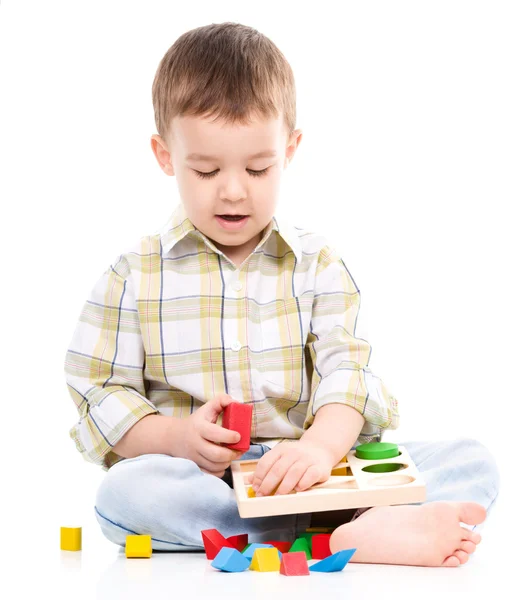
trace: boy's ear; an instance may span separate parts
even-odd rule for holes
[[[151,135],[151,146],[155,156],[163,172],[170,176],[175,175],[173,167],[171,161],[171,156],[168,147],[162,138],[157,134]]]
[[[286,156],[284,166],[285,169],[291,161],[302,138],[303,134],[302,130],[298,129],[292,132],[289,138],[288,144],[286,148]]]

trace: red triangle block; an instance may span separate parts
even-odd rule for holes
[[[317,534],[312,537],[312,559],[322,559],[326,558],[332,554],[330,548],[329,542],[332,534]]]
[[[292,542],[282,541],[266,541],[262,543],[273,545],[271,546],[273,546],[277,548],[280,552],[285,553],[289,552],[290,549],[292,545]]]
[[[248,544],[248,534],[237,535],[228,537],[227,540],[229,542],[240,552],[242,552]]]
[[[291,552],[283,554],[280,567],[280,573],[283,575],[292,576],[309,575],[310,573],[305,552],[302,551],[298,552]]]
[[[241,436],[239,442],[232,444],[225,444],[225,446],[231,449],[247,451],[250,446],[250,440],[252,420],[253,406],[254,405],[233,401],[224,409],[222,417],[222,427],[239,432]]]
[[[220,532],[215,529],[209,529],[207,530],[202,530],[201,533],[207,559],[213,560],[223,547],[234,548],[233,544],[226,539]]]

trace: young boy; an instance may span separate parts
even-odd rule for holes
[[[361,294],[342,259],[321,235],[291,226],[274,216],[281,179],[303,136],[295,126],[295,86],[292,70],[277,46],[256,30],[233,22],[200,27],[183,34],[161,59],[152,88],[157,131],[150,143],[163,173],[176,178],[182,200],[161,232],[141,238],[135,246],[119,256],[97,282],[81,314],[66,356],[65,371],[69,390],[81,417],[70,433],[83,457],[108,471],[96,495],[95,515],[106,538],[124,547],[127,534],[151,534],[154,549],[172,551],[203,549],[200,530],[216,528],[226,536],[247,532],[251,540],[292,539],[312,524],[335,525],[330,545],[333,552],[350,547],[358,548],[351,561],[436,566],[457,566],[466,562],[482,536],[461,524],[480,525],[497,496],[499,478],[495,462],[487,449],[475,440],[403,443],[427,483],[427,503],[241,520],[230,481],[230,463],[237,458],[259,458],[252,486],[262,495],[304,490],[328,478],[333,467],[349,450],[365,442],[382,440],[383,431],[399,427],[398,402],[368,367],[371,345],[354,335]],[[245,454],[226,448],[240,437],[216,422],[232,400],[253,404],[251,447]]]

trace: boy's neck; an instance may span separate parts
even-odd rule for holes
[[[253,252],[260,242],[263,236],[263,231],[258,234],[258,235],[239,246],[224,246],[219,244],[212,240],[216,247],[220,250],[239,268],[246,259]]]

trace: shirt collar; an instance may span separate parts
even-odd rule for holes
[[[184,203],[180,203],[160,231],[160,236],[162,247],[162,255],[166,255],[178,242],[190,234],[199,237],[204,240],[206,239],[202,232],[197,229],[189,219],[183,204]],[[279,224],[277,217],[273,216],[271,221],[266,227],[263,235],[258,247],[264,244],[273,231],[280,235],[296,256],[297,262],[300,263],[302,259],[302,250],[301,241],[295,228],[289,223],[281,218]],[[211,244],[215,247],[211,241],[206,240]]]

